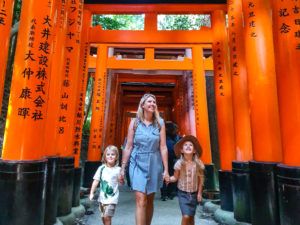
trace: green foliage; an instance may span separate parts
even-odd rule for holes
[[[211,27],[210,20],[210,15],[158,15],[158,30],[199,30],[201,26],[206,26]],[[93,26],[101,25],[102,29],[107,30],[144,30],[144,17],[143,13],[138,15],[93,15],[93,23],[92,21]]]
[[[210,21],[210,16],[208,15],[159,15],[158,20],[158,30],[199,30],[201,26],[206,26],[210,27],[211,26]]]
[[[84,123],[82,131],[83,136],[84,135],[89,135],[90,131],[90,126],[91,122],[92,121],[88,120]]]
[[[22,0],[15,0],[14,9],[13,20],[13,24],[17,23],[20,19],[21,9],[22,4]]]
[[[144,15],[93,15],[92,26],[101,25],[102,29],[107,30],[143,30],[144,26]]]

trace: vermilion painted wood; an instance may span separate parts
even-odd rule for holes
[[[221,10],[215,10],[212,15],[212,22],[214,38],[213,48],[214,70],[215,91],[216,103],[217,122],[218,130],[218,135],[220,158],[220,164],[221,170],[232,170],[232,162],[236,156],[234,144],[234,132],[233,121],[232,102],[231,79],[230,75],[229,54],[228,38],[225,23],[225,12]]]
[[[243,9],[244,15],[255,14],[254,18],[248,16],[244,17],[246,26],[245,27],[245,44],[249,94],[252,137],[253,158],[257,161],[277,162],[281,162],[282,158],[282,147],[280,131],[277,91],[275,66],[272,24],[272,10],[270,0],[254,0],[252,1],[243,1]]]
[[[297,60],[300,58],[299,23],[300,18],[299,13],[295,13],[293,9],[300,6],[300,1],[273,1],[273,12],[273,27],[275,48],[277,81],[281,132],[283,151],[283,163],[290,166],[300,166],[300,155],[299,151],[300,137],[300,104],[299,106],[300,98],[300,65]],[[284,24],[290,26],[284,29]]]

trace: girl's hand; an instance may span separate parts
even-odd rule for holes
[[[120,183],[123,184],[125,183],[125,168],[122,167],[120,173],[119,177],[118,178]]]
[[[122,177],[122,175],[121,172],[118,178],[118,182],[122,185],[124,185],[125,182],[124,177],[124,173]]]
[[[164,171],[163,176],[163,178],[167,184],[170,182],[170,176],[168,172],[169,171]]]
[[[93,201],[94,199],[94,193],[90,193],[89,197],[90,201]]]
[[[200,203],[202,200],[202,193],[198,193],[197,196],[197,201]]]

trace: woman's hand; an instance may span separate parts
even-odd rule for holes
[[[121,170],[118,178],[119,183],[123,185],[124,185],[125,181],[124,176],[125,178],[125,172],[122,168]]]
[[[163,178],[167,184],[170,182],[170,176],[168,172],[169,171],[164,171],[163,176]]]
[[[197,196],[197,201],[200,203],[202,200],[202,193],[198,193]]]
[[[124,184],[125,182],[125,169],[126,168],[122,167],[120,172],[119,179],[119,183]]]

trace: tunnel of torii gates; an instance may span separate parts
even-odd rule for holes
[[[210,111],[207,102],[208,80],[211,78],[214,95],[220,169],[218,176],[222,210],[232,211],[238,221],[264,225],[295,225],[300,223],[300,62],[300,0],[256,0],[140,1],[125,1],[112,5],[107,1],[43,0],[35,1],[23,0],[15,57],[0,169],[0,225],[29,225],[54,224],[57,218],[70,215],[72,207],[79,207],[79,194],[82,171],[79,160],[86,88],[88,73],[94,76],[92,115],[88,151],[84,171],[84,186],[89,187],[94,171],[100,163],[102,149],[109,144],[121,145],[126,134],[129,121],[135,114],[139,99],[145,91],[156,94],[159,109],[165,120],[171,120],[179,124],[180,135],[195,134],[203,147],[202,159],[206,165],[206,190],[217,190],[214,181],[214,163],[212,159],[212,129],[209,121],[214,112]],[[211,27],[203,27],[199,30],[171,31],[157,29],[157,14],[211,14]],[[135,31],[103,30],[99,26],[91,27],[92,14],[145,14],[144,30]],[[1,100],[2,96],[14,0],[0,0],[0,49]]]

